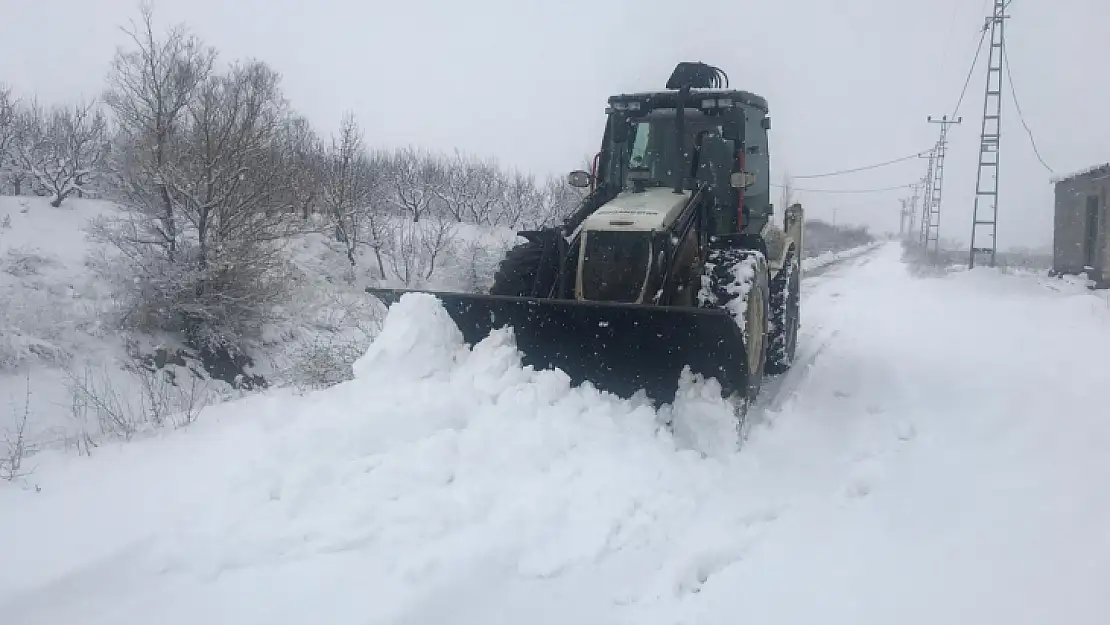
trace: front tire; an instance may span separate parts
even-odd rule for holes
[[[774,375],[786,372],[792,365],[795,358],[798,332],[800,324],[800,290],[801,274],[796,253],[791,250],[782,269],[770,285],[770,320],[766,371]]]
[[[548,297],[556,281],[556,262],[544,262],[545,245],[543,241],[529,240],[510,249],[496,271],[489,294],[520,297]]]
[[[738,422],[737,426],[741,439],[746,438],[748,429],[748,412],[757,399],[761,390],[767,356],[767,327],[769,311],[769,289],[767,263],[762,253],[752,250],[715,250],[710,252],[706,263],[709,301],[703,301],[703,305],[727,309],[743,330],[747,375],[745,388],[734,391],[730,399],[735,409]]]

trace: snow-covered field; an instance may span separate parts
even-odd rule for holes
[[[1104,385],[1110,370],[1110,305],[1076,284],[978,269],[937,278],[911,278],[894,243],[807,280],[797,367],[766,384],[759,423],[739,454],[730,452],[725,407],[694,383],[671,409],[677,425],[673,435],[658,426],[665,416],[648,407],[568,386],[561,374],[521,369],[509,334],[499,333],[469,351],[434,300],[416,295],[397,304],[349,382],[307,395],[275,390],[212,408],[197,424],[144,440],[101,446],[88,458],[52,451],[34,456],[33,474],[17,485],[0,484],[0,622],[16,624],[379,623],[413,624],[894,623],[1102,624],[1110,621],[1110,455],[1110,418]]]

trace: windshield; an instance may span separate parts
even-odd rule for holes
[[[669,114],[660,114],[632,121],[621,169],[626,184],[629,169],[646,169],[648,179],[644,186],[669,186],[673,184],[676,169],[682,171],[684,176],[693,176],[697,151],[707,134],[721,136],[722,128],[719,119],[710,119],[694,114],[687,114],[685,122],[682,158],[676,158],[675,149],[676,132],[674,115],[672,110]]]

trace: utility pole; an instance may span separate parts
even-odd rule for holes
[[[997,238],[999,151],[1001,131],[1001,109],[1002,105],[1005,21],[1009,17],[1004,11],[1011,0],[994,0],[993,12],[984,25],[984,30],[990,29],[991,42],[985,91],[979,155],[969,257],[969,268],[974,268],[977,255],[989,256],[989,267],[996,265]]]
[[[922,215],[919,241],[923,250],[925,250],[927,241],[929,218],[933,196],[934,174],[934,167],[938,148],[935,146],[929,153],[929,159],[926,177],[924,178],[925,193],[923,200]]]
[[[933,182],[931,191],[932,195],[929,201],[929,211],[922,217],[926,221],[925,228],[925,250],[928,255],[928,246],[932,242],[934,258],[939,255],[939,234],[940,218],[943,189],[944,163],[947,149],[947,135],[950,126],[962,123],[962,117],[950,121],[946,115],[939,120],[928,117],[929,123],[935,123],[941,125],[940,136],[935,151],[935,155],[933,160],[932,175]]]
[[[912,233],[916,224],[917,203],[919,198],[919,192],[921,188],[920,184],[911,185],[913,191],[913,195],[910,201],[909,218],[908,220],[907,237]]]

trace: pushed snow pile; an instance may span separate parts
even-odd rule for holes
[[[403,296],[397,304],[391,307],[381,332],[374,341],[366,354],[353,363],[353,371],[356,378],[371,378],[376,375],[400,375],[419,379],[451,372],[458,360],[464,356],[463,336],[444,309],[433,296],[423,293],[411,293]]]
[[[731,408],[721,397],[721,388],[714,379],[706,381],[686,373],[679,381],[678,395],[673,406],[663,406],[658,414],[643,400],[625,401],[598,391],[588,384],[571,389],[569,377],[559,370],[536,371],[522,365],[522,356],[516,348],[512,328],[497,329],[471,349],[444,308],[433,295],[409,292],[390,308],[382,330],[365,355],[354,363],[355,382],[350,388],[389,387],[391,395],[403,390],[415,403],[446,399],[446,410],[461,423],[477,418],[499,426],[530,425],[533,419],[543,422],[574,422],[578,416],[591,421],[611,421],[613,426],[631,425],[642,429],[642,435],[657,437],[661,423],[674,422],[679,430],[678,443],[706,453],[726,455],[737,448]],[[446,422],[434,417],[432,425]]]

